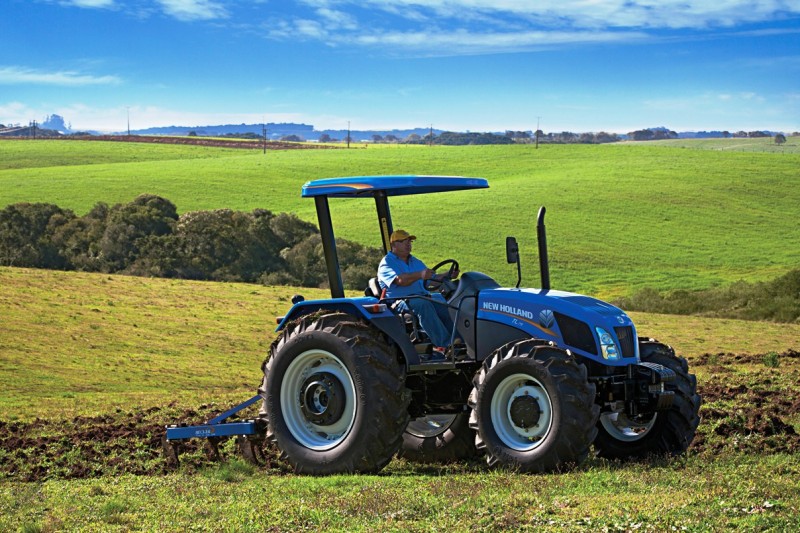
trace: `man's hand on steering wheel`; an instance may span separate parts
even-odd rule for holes
[[[456,286],[451,280],[457,278],[460,272],[458,262],[453,259],[446,259],[436,264],[431,270],[436,271],[446,265],[451,265],[446,273],[438,274],[431,278],[424,281],[423,286],[428,291],[434,291],[438,290],[443,294],[449,294],[455,291]]]

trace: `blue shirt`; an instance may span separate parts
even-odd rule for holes
[[[420,279],[407,286],[400,286],[394,283],[398,275],[414,272],[418,272],[427,268],[423,262],[410,254],[406,263],[391,251],[381,260],[378,270],[378,277],[380,286],[387,289],[386,294],[386,298],[402,298],[410,295],[419,294],[427,295],[428,293],[424,288],[424,281]]]

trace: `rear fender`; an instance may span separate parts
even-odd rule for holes
[[[361,297],[357,298],[344,298],[304,301],[296,303],[284,317],[280,318],[276,331],[282,331],[288,323],[303,316],[321,311],[340,312],[355,316],[374,326],[382,332],[397,345],[407,365],[413,365],[420,364],[419,356],[409,338],[401,319],[390,310],[388,306],[381,304],[375,297]]]

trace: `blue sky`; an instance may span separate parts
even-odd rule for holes
[[[59,113],[76,129],[123,131],[129,115],[132,130],[154,126],[276,122],[302,122],[326,129],[378,129],[422,127],[464,131],[533,130],[538,123],[545,132],[627,131],[660,125],[675,130],[800,130],[800,0],[124,0],[0,0],[0,123],[26,123]]]

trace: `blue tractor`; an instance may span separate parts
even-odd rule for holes
[[[380,471],[396,454],[418,462],[450,461],[485,455],[488,463],[524,472],[544,472],[564,469],[580,464],[592,451],[602,457],[623,459],[682,454],[692,442],[699,422],[700,397],[686,361],[668,346],[638,335],[633,322],[622,310],[594,298],[550,289],[543,207],[537,225],[542,288],[502,287],[485,273],[467,271],[457,280],[429,288],[442,293],[456,328],[452,335],[464,340],[445,362],[428,360],[432,345],[413,317],[393,312],[393,301],[382,298],[372,282],[363,297],[345,297],[329,206],[329,198],[373,198],[385,251],[393,228],[388,199],[394,196],[489,188],[485,179],[442,176],[377,176],[319,179],[304,184],[301,196],[315,200],[332,298],[309,301],[298,295],[278,327],[279,333],[264,364],[260,415],[243,448],[253,454],[267,439],[298,472],[320,475]],[[506,239],[507,261],[520,266],[516,239]],[[459,266],[450,258],[433,269]]]

